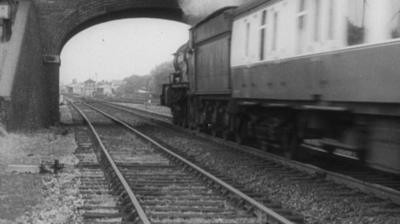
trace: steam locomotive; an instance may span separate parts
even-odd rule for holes
[[[394,173],[400,173],[400,14],[400,1],[394,0],[255,0],[241,6],[223,8],[208,16],[190,29],[191,36],[189,41],[177,50],[174,61],[175,73],[171,75],[170,83],[163,85],[162,104],[171,108],[175,124],[205,132],[241,143],[248,143],[267,150],[278,149],[287,157],[295,157],[300,147],[312,149],[360,160],[372,167]]]

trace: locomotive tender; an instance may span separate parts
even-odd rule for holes
[[[199,129],[224,138],[231,138],[241,143],[247,142],[265,149],[280,148],[285,156],[295,156],[299,146],[360,159],[375,168],[400,174],[400,1],[396,0],[255,0],[241,6],[220,9],[192,27],[190,41],[177,51],[175,59],[175,71],[169,84],[164,85],[162,102],[171,108],[175,123],[193,129]]]

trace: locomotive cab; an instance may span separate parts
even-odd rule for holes
[[[188,74],[188,58],[190,57],[190,53],[188,44],[183,44],[174,55],[174,66],[175,72],[171,73],[169,77],[169,83],[163,85],[161,99],[161,105],[165,106],[170,107],[173,117],[173,121],[175,124],[179,124],[183,125],[185,122],[186,113],[187,109],[187,97],[189,89]]]

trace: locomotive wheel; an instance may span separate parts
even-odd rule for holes
[[[236,132],[235,133],[235,142],[237,142],[239,144],[245,144],[247,136],[245,125],[244,125]]]
[[[232,140],[233,139],[232,134],[232,132],[230,131],[225,131],[222,133],[222,137],[223,139],[229,141],[227,140]]]
[[[229,133],[225,131],[225,132],[222,133],[222,137],[224,140],[228,140],[229,138]]]
[[[245,117],[238,115],[235,119],[235,124],[234,139],[236,143],[240,144],[244,144],[246,140],[247,135],[247,131],[248,121]]]
[[[196,128],[196,124],[193,122],[191,122],[189,126],[190,131],[191,130],[195,130]]]
[[[172,123],[175,125],[179,125],[179,123],[178,119],[174,116],[172,120]]]
[[[281,145],[283,153],[286,158],[291,159],[295,158],[298,142],[297,136],[294,128],[290,127],[291,128],[284,128],[287,129],[283,131],[281,139]]]
[[[244,139],[243,135],[242,137],[240,133],[236,133],[235,136],[235,142],[239,144],[244,144]]]
[[[186,120],[183,125],[183,126],[185,129],[189,129],[189,124]]]
[[[214,137],[218,137],[218,131],[217,130],[213,128],[211,131],[211,135]]]
[[[264,151],[269,152],[270,151],[270,147],[268,146],[268,142],[265,140],[261,141],[260,142],[260,148]]]

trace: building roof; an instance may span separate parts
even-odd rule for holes
[[[89,79],[84,82],[85,84],[88,83],[96,83],[94,80],[90,79]]]

